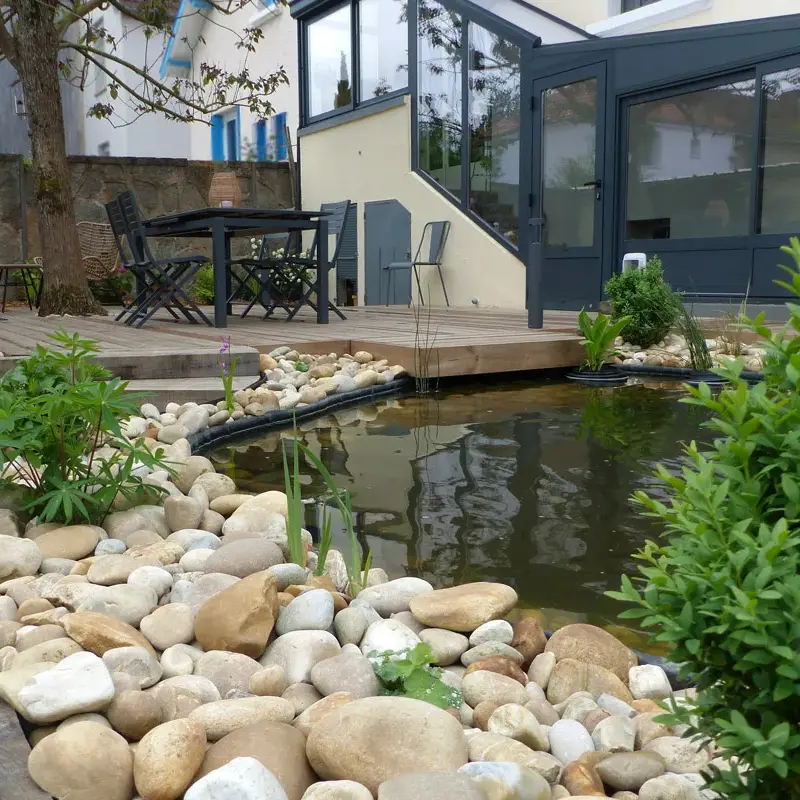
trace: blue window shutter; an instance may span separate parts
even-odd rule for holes
[[[235,158],[232,160],[241,160],[242,156],[242,136],[241,113],[241,107],[236,105],[236,115],[235,119],[236,129],[236,143]]]
[[[262,162],[267,160],[267,141],[266,120],[258,120],[255,126],[256,157],[258,161]]]
[[[211,157],[213,161],[225,161],[224,144],[224,122],[222,116],[214,114],[211,118],[211,125],[210,129],[211,135]]]
[[[286,134],[286,126],[287,116],[286,112],[281,112],[275,116],[275,121],[276,161],[284,161],[288,160],[288,144]]]

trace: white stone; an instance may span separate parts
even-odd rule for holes
[[[671,774],[666,774],[659,777],[653,778],[645,782],[639,790],[639,800],[701,800],[701,794],[693,783],[679,775]]]
[[[512,762],[481,761],[467,764],[459,768],[458,772],[470,776],[480,785],[487,784],[487,792],[498,783],[508,788],[509,794],[486,794],[490,796],[512,797],[521,800],[550,800],[551,796],[550,786],[542,776],[532,770]]]
[[[326,631],[293,631],[277,638],[268,646],[264,654],[259,660],[263,667],[276,664],[284,668],[288,685],[309,681],[312,667],[320,661],[339,655],[341,651],[340,645],[334,636]]]
[[[104,539],[99,542],[96,547],[94,553],[95,556],[123,554],[127,549],[127,545],[123,541],[116,539]]]
[[[647,699],[660,700],[668,698],[672,693],[672,688],[667,674],[659,665],[643,665],[629,668],[629,689],[635,699]]]
[[[368,656],[373,653],[381,654],[389,652],[399,654],[414,648],[421,640],[414,632],[398,621],[390,619],[372,623],[367,629],[361,643],[361,650],[364,655]]]
[[[505,704],[496,709],[489,718],[487,728],[488,732],[508,737],[522,743],[536,751],[549,751],[549,745],[548,736],[532,712],[518,704]]]
[[[305,630],[326,630],[330,628],[333,622],[334,614],[334,606],[333,597],[329,591],[322,589],[318,589],[305,592],[298,596],[285,607],[281,609],[275,628],[279,636],[292,631]]]
[[[559,720],[549,730],[550,752],[560,761],[565,764],[578,759],[583,753],[596,750],[591,737],[585,727],[579,722],[572,720]]]
[[[359,602],[364,602],[371,606],[383,617],[387,617],[391,614],[409,610],[409,605],[412,598],[420,594],[433,591],[432,585],[427,581],[413,577],[404,577],[368,588],[359,593],[358,598]]]
[[[102,659],[110,673],[122,673],[130,676],[136,680],[140,689],[147,688],[157,683],[162,677],[162,668],[158,661],[154,658],[150,651],[140,646],[117,647],[105,652]]]
[[[5,535],[0,535],[0,581],[26,576],[35,576],[43,558],[42,552],[33,540]]]
[[[204,655],[202,651],[187,644],[177,644],[169,647],[162,654],[160,661],[164,679],[165,679],[193,674],[196,662]]]
[[[510,645],[513,639],[513,629],[510,623],[505,620],[493,620],[480,625],[469,637],[469,646],[473,648],[488,642],[499,642],[505,644]]]
[[[166,570],[162,568],[148,565],[137,568],[130,573],[127,580],[127,585],[148,587],[154,591],[158,597],[162,597],[171,589],[173,582],[173,576]]]
[[[613,715],[624,716],[631,718],[636,716],[637,712],[634,708],[624,701],[608,693],[603,693],[598,696],[596,702],[599,707]]]
[[[74,715],[103,709],[112,701],[115,692],[114,684],[107,668],[99,657],[90,652],[80,652],[67,657],[50,669],[31,678],[19,691],[18,702],[23,714],[29,721],[39,724],[60,721]]]
[[[191,786],[184,795],[184,800],[288,800],[288,796],[277,778],[256,759],[248,757],[239,757],[232,760],[223,766],[207,774]]]
[[[613,753],[620,752],[632,752],[634,748],[636,730],[633,721],[627,716],[613,715],[600,721],[595,727],[592,733],[592,739],[597,750],[605,750]]]

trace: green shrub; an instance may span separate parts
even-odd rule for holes
[[[657,255],[648,260],[646,266],[640,270],[634,269],[613,275],[605,284],[605,290],[613,304],[612,320],[616,321],[629,315],[631,319],[625,329],[625,340],[635,344],[644,349],[661,341],[671,328],[675,321],[681,306],[681,295],[673,291],[663,278],[663,265]]]
[[[214,273],[212,264],[208,264],[199,268],[194,278],[192,286],[192,296],[194,301],[199,305],[211,305],[214,301]]]
[[[647,514],[663,522],[670,539],[662,543],[648,542],[639,554],[641,591],[625,576],[621,591],[610,595],[637,605],[621,616],[641,619],[641,626],[657,631],[653,639],[672,645],[671,659],[683,664],[681,674],[697,683],[698,697],[684,706],[671,705],[670,721],[688,725],[688,734],[700,741],[714,740],[726,758],[738,757],[742,776],[729,769],[712,769],[707,779],[711,788],[729,800],[800,797],[800,604],[800,338],[769,330],[760,316],[746,325],[763,337],[768,354],[764,382],[751,387],[740,378],[741,361],[717,371],[730,380],[731,386],[715,396],[706,385],[691,390],[686,402],[705,408],[715,416],[706,424],[719,435],[709,451],[700,451],[694,443],[687,448],[687,463],[679,477],[660,467],[658,474],[667,487],[668,498],[665,504],[640,492],[635,498]],[[794,238],[791,248],[783,248],[797,263],[784,287],[800,298],[800,242]],[[800,333],[800,305],[787,303],[792,319],[786,327]]]
[[[55,521],[67,524],[82,522],[100,524],[118,496],[152,502],[160,496],[162,490],[144,483],[134,472],[141,466],[170,470],[161,460],[162,450],[152,454],[142,443],[129,441],[122,433],[120,421],[138,413],[138,404],[144,396],[125,392],[128,386],[92,360],[98,349],[96,342],[60,331],[50,337],[60,348],[53,349],[40,346],[0,379],[0,492],[23,491],[23,507],[43,522]]]

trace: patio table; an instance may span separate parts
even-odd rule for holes
[[[262,234],[314,230],[318,232],[316,293],[317,297],[317,323],[326,325],[329,321],[328,256],[328,225],[325,212],[288,209],[257,209],[225,207],[190,210],[143,221],[144,232],[149,237],[186,237],[211,238],[215,296],[214,323],[216,328],[227,328],[227,317],[231,310],[231,284],[229,266],[231,259],[231,238],[238,236],[254,237]]]

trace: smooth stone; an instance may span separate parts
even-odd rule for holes
[[[87,575],[89,581],[94,584],[105,586],[110,586],[126,583],[129,575],[142,563],[126,554],[120,555],[107,555],[96,558],[89,568]]]
[[[171,646],[164,651],[161,656],[160,662],[165,679],[193,674],[195,665],[203,653],[187,644],[177,644]]]
[[[647,744],[656,739],[673,735],[672,729],[668,726],[660,722],[654,720],[664,714],[663,709],[659,711],[640,713],[635,716],[633,720],[636,731],[636,738],[635,745],[637,749],[644,749]]]
[[[529,700],[529,696],[522,685],[512,678],[492,672],[480,670],[464,676],[461,686],[461,690],[466,703],[474,709],[482,701],[495,702],[498,706],[510,703],[524,705]]]
[[[364,655],[369,656],[373,654],[380,655],[386,653],[401,654],[415,647],[421,640],[415,633],[402,624],[392,619],[372,623],[367,629],[361,642],[361,650]]]
[[[190,497],[173,495],[166,498],[164,504],[165,517],[168,526],[172,532],[188,529],[197,529],[201,520],[204,509],[200,502]]]
[[[127,550],[127,546],[125,542],[117,539],[102,539],[97,545],[94,551],[95,556],[122,554]]]
[[[500,642],[510,646],[514,636],[514,630],[509,622],[505,620],[492,620],[478,627],[469,637],[469,645],[471,649],[488,642]]]
[[[626,716],[613,715],[597,723],[591,733],[593,741],[597,750],[602,750],[614,753],[621,752],[633,752],[635,744],[635,727],[632,720]]]
[[[210,502],[210,509],[226,517],[230,516],[234,512],[245,502],[254,496],[238,493],[234,494],[224,495],[216,498]]]
[[[278,665],[271,665],[266,667],[262,667],[255,673],[251,677],[249,683],[249,691],[253,694],[259,696],[281,696],[287,687],[286,677],[284,669]]]
[[[138,741],[151,730],[161,724],[163,720],[163,712],[160,704],[155,696],[138,690],[118,691],[107,710],[106,715],[109,722],[115,730],[130,741]]]
[[[291,702],[280,697],[268,696],[226,699],[202,705],[189,714],[188,719],[197,723],[204,728],[208,741],[215,742],[237,729],[261,722],[291,723],[294,717],[294,708]]]
[[[547,735],[532,712],[518,704],[506,704],[497,708],[488,719],[487,731],[508,737],[524,744],[533,750],[548,751],[550,747]]]
[[[334,619],[334,631],[341,645],[352,644],[359,645],[368,626],[368,621],[362,610],[357,607],[348,607],[337,613]]]
[[[4,581],[25,576],[35,576],[45,556],[34,541],[6,535],[0,535],[0,580]]]
[[[344,780],[342,781],[321,781],[314,784],[303,794],[302,800],[373,800],[373,795],[366,787],[353,781]]]
[[[531,685],[527,677],[519,664],[512,660],[501,656],[492,656],[479,659],[471,663],[466,669],[466,674],[470,674],[476,671],[487,671],[496,673],[514,679],[523,686]]]
[[[710,755],[707,749],[699,746],[692,741],[675,736],[666,736],[657,738],[648,743],[643,749],[648,752],[654,752],[664,759],[667,771],[680,774],[701,772],[709,765]]]
[[[89,597],[81,602],[75,610],[79,613],[97,613],[114,618],[133,627],[138,627],[142,619],[153,611],[158,604],[158,598],[155,592],[147,587],[120,584],[106,587],[102,592]]]
[[[431,647],[435,663],[440,666],[448,666],[457,662],[467,650],[470,642],[465,635],[443,629],[431,628],[425,628],[418,634],[420,639]]]
[[[627,680],[630,668],[638,665],[635,654],[611,634],[598,627],[582,623],[574,623],[555,631],[548,641],[545,651],[553,653],[559,663],[563,659],[572,659],[577,661],[602,667],[611,671],[623,682]]]
[[[176,644],[187,644],[194,640],[194,616],[190,607],[180,603],[172,603],[156,608],[153,612],[142,619],[140,625],[140,631],[157,650],[164,651]]]
[[[289,800],[300,800],[307,789],[317,780],[308,763],[306,756],[306,739],[300,732],[290,725],[282,723],[262,722],[237,729],[212,745],[207,751],[197,777],[199,779],[237,758],[246,757],[255,758],[278,779]]]
[[[257,540],[244,540],[223,545],[205,562],[204,571],[228,574],[241,578],[270,568],[283,563],[283,555],[280,548],[272,541],[256,539]]]
[[[378,800],[429,800],[434,797],[438,800],[486,800],[486,796],[476,781],[467,775],[450,772],[429,772],[408,774],[390,779],[381,784],[378,791]]]
[[[141,646],[151,650],[155,654],[149,642],[141,633],[131,626],[115,618],[100,614],[87,612],[69,614],[63,618],[62,623],[67,634],[85,649],[101,656],[107,651],[116,647]]]
[[[306,581],[306,570],[298,564],[290,563],[276,564],[268,568],[267,572],[275,579],[278,592],[284,591],[289,585],[303,585]]]
[[[562,719],[555,723],[549,731],[550,751],[558,760],[565,764],[578,759],[585,753],[596,750],[591,737],[585,727],[577,721]]]
[[[223,474],[207,472],[198,476],[191,486],[200,486],[205,490],[210,502],[212,502],[219,497],[235,493],[236,488],[235,483],[231,478]]]
[[[59,798],[73,798],[81,800],[130,800],[133,794],[133,760],[127,740],[111,729],[93,722],[81,722],[62,728],[39,741],[33,749],[28,760],[28,769],[35,782],[50,795]]]
[[[51,669],[34,676],[18,691],[18,702],[21,712],[26,719],[37,724],[44,724],[65,719],[70,716],[105,708],[114,696],[114,685],[102,660],[92,653],[80,652],[66,657]]]
[[[306,630],[326,630],[331,627],[334,617],[334,604],[333,597],[330,592],[324,589],[315,589],[303,593],[281,610],[275,628],[279,636],[293,631]]]
[[[312,705],[322,699],[323,695],[312,685],[308,683],[296,683],[287,687],[281,696],[285,699],[289,700],[294,706],[296,715],[300,714]]]
[[[220,651],[212,651],[202,654],[195,664],[193,674],[209,679],[217,688],[223,699],[231,692],[249,692],[250,678],[261,669],[261,665],[255,660],[239,653]]]
[[[410,611],[402,611],[391,615],[391,619],[401,623],[418,635],[425,630],[430,630],[425,626],[418,622]],[[365,605],[361,605],[362,614],[365,608],[371,608]],[[378,619],[372,621],[378,621],[381,615],[377,615]]]
[[[26,626],[18,630],[14,644],[16,649],[21,652],[47,641],[66,637],[64,630],[58,624],[48,624],[40,626]]]
[[[347,703],[324,716],[312,729],[307,741],[307,755],[312,768],[322,778],[331,780],[350,779],[362,784],[375,794],[383,781],[403,774],[432,770],[456,770],[467,762],[466,742],[459,721],[446,712],[428,703],[403,697],[371,697]],[[382,742],[379,751],[374,746],[376,741]],[[370,759],[364,759],[364,753],[370,753]]]
[[[504,796],[511,800],[515,798],[519,800],[550,800],[550,788],[546,780],[536,772],[514,763],[482,761],[468,764],[460,768],[458,772],[475,780],[479,787],[491,788],[491,784],[499,784],[508,788],[510,793]],[[497,795],[484,795],[490,798]]]
[[[276,536],[286,535],[286,519],[282,514],[273,512],[266,512],[258,508],[252,508],[241,513],[241,508],[230,517],[223,524],[222,532],[224,537],[231,537],[235,535],[255,534],[260,537],[269,538]]]
[[[524,662],[522,655],[508,645],[498,641],[488,641],[468,650],[462,654],[461,661],[467,667],[476,662],[488,658],[500,657],[508,659],[515,662],[520,665]]]
[[[647,781],[641,788],[639,792],[639,800],[701,800],[702,796],[695,785],[680,775],[668,774]]]
[[[337,692],[323,698],[310,706],[294,719],[293,726],[301,732],[304,736],[308,737],[313,727],[328,714],[346,704],[353,702],[355,698],[349,692]]]
[[[181,602],[190,606],[195,617],[203,605],[218,594],[236,584],[241,579],[228,575],[215,573],[201,576],[191,584],[184,580],[176,581],[173,585],[171,600],[175,602]]]
[[[256,759],[247,757],[234,759],[223,766],[209,773],[192,785],[185,795],[183,800],[289,800],[279,780]]]
[[[72,559],[50,558],[42,560],[39,570],[40,574],[52,574],[56,573],[62,575],[68,575],[78,562]],[[106,541],[117,541],[115,540],[103,540]]]
[[[206,457],[193,455],[188,457],[182,466],[178,471],[175,481],[176,486],[186,495],[193,487],[200,475],[215,472],[212,462]]]
[[[290,684],[309,681],[312,668],[319,662],[339,654],[341,649],[335,637],[327,631],[293,631],[277,638],[268,647],[259,662],[265,667],[276,663],[285,670],[287,680]]]
[[[203,760],[206,742],[205,732],[201,726],[187,719],[177,719],[160,725],[148,732],[137,745],[134,755],[133,772],[136,789],[145,800],[178,800],[190,785]]]
[[[610,714],[618,716],[624,716],[632,718],[636,716],[637,712],[634,708],[624,701],[608,693],[603,693],[598,696],[596,701],[599,707],[609,712]]]
[[[285,517],[288,515],[288,503],[286,494],[284,492],[275,490],[270,490],[249,498],[243,503],[232,513],[231,517],[240,516],[251,510],[255,509],[263,513],[275,514],[279,514]]]
[[[156,593],[157,597],[161,598],[169,592],[173,584],[173,576],[165,569],[161,567],[150,565],[146,565],[135,568],[128,576],[127,581],[128,585],[142,587],[150,588]]]
[[[206,531],[195,529],[183,529],[169,535],[165,540],[169,543],[177,544],[184,552],[188,552],[192,550],[207,549],[215,550],[221,547],[221,539],[217,536]]]
[[[630,691],[634,699],[643,699],[664,700],[672,696],[672,688],[668,676],[661,666],[654,665],[643,665],[634,667],[629,670],[628,684]]]
[[[627,753],[620,753],[609,756],[597,764],[595,768],[605,784],[615,790],[630,791],[639,791],[640,787],[649,780],[663,775],[665,771],[665,764],[663,758],[654,753],[642,751]]]
[[[209,509],[205,509],[198,524],[197,528],[207,531],[221,537],[223,527],[226,519],[220,514]]]
[[[79,560],[92,554],[100,540],[105,537],[103,529],[89,525],[74,525],[55,529],[38,536],[35,542],[41,553],[43,558],[63,558]]]
[[[329,549],[324,568],[324,574],[331,578],[337,591],[342,592],[348,592],[349,586],[349,576],[346,562],[344,557],[341,552],[335,549]]]
[[[539,620],[534,617],[525,617],[513,626],[513,637],[510,643],[523,657],[523,668],[528,670],[534,659],[543,653],[547,642],[547,638]]]
[[[429,582],[415,577],[406,577],[389,581],[366,589],[358,594],[359,601],[364,602],[371,606],[383,617],[387,617],[394,613],[409,610],[411,600],[416,596],[432,592],[433,588]]]
[[[123,673],[135,679],[140,689],[147,688],[154,685],[161,679],[163,670],[157,659],[146,648],[134,646],[130,647],[116,648],[105,653],[102,658],[103,662],[110,673]]]
[[[368,697],[377,696],[381,689],[381,684],[375,673],[370,661],[361,655],[348,655],[342,654],[320,661],[313,666],[310,672],[310,681],[323,696],[327,696],[340,692],[346,692],[357,699]]]
[[[184,573],[200,572],[201,573],[205,571],[206,565],[210,558],[216,551],[211,549],[201,548],[189,551],[179,560],[179,566]]]
[[[488,621],[503,617],[516,606],[518,599],[517,593],[510,587],[497,583],[480,582],[436,590],[415,596],[410,600],[410,610],[420,622],[430,627],[438,627],[464,633],[471,633]]]
[[[568,657],[557,662],[549,678],[547,689],[547,698],[550,703],[557,704],[564,701],[574,694],[580,691],[586,691],[595,698],[604,693],[613,695],[628,703],[633,699],[626,685],[611,671],[597,665],[589,664]]]
[[[45,662],[58,663],[70,656],[83,651],[78,643],[67,637],[46,641],[26,649],[18,654],[13,660],[13,667],[21,667],[26,665]]]

